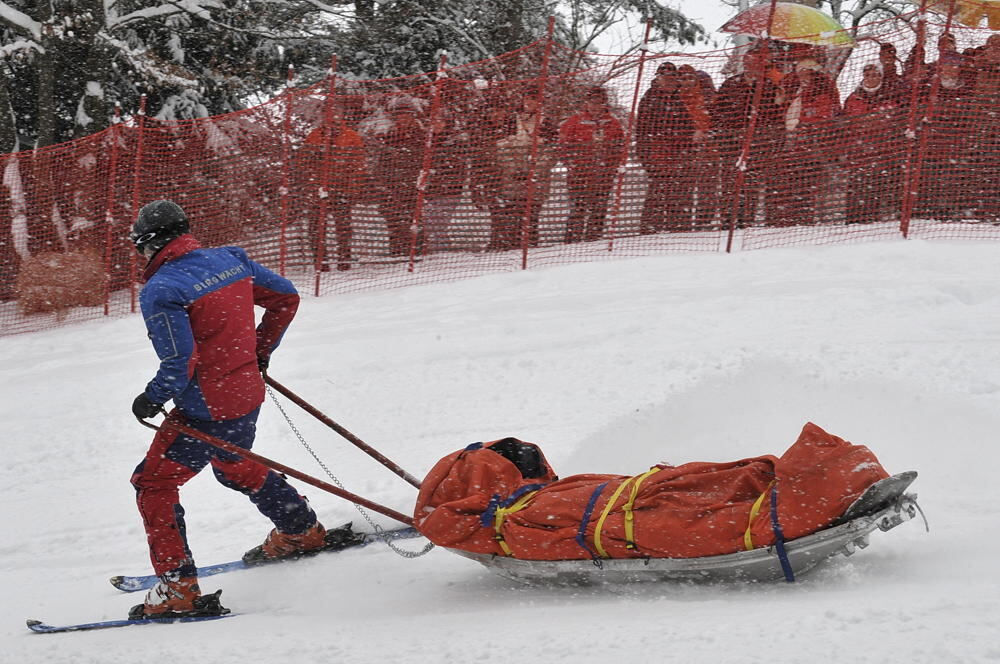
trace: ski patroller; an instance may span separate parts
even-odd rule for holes
[[[324,548],[301,556],[266,562],[247,562],[240,560],[199,568],[198,575],[202,577],[281,562],[288,562],[319,553],[340,551],[348,548],[363,547],[375,542],[419,537],[420,533],[410,525],[413,521],[407,516],[320,481],[306,474],[242,449],[232,449],[226,442],[199,432],[188,430],[181,422],[173,421],[175,427],[209,444],[258,461],[271,468],[290,475],[357,504],[363,505],[406,524],[403,528],[366,533],[353,532],[350,522],[327,532]],[[238,615],[225,609],[223,613],[178,615],[121,619],[59,625],[52,625],[36,619],[27,619],[26,626],[35,633],[60,633],[145,625],[202,622]],[[275,381],[269,381],[273,386],[374,458],[413,485],[419,487],[419,481],[349,432],[341,427]],[[126,592],[146,590],[154,586],[159,579],[156,575],[128,576],[114,576],[111,581],[115,587]],[[140,420],[145,426],[156,429],[160,428]],[[216,598],[222,591],[216,591]]]
[[[351,548],[361,548],[377,542],[420,537],[420,533],[412,527],[406,527],[374,533],[366,533],[356,532],[351,529],[352,523],[347,523],[337,528],[328,530],[325,547],[313,553],[293,558],[289,558],[268,562],[248,563],[241,559],[197,568],[199,578],[264,566],[294,561],[317,554],[341,551]],[[156,584],[158,577],[154,575],[117,575],[110,578],[111,585],[124,592],[135,592],[149,589]]]

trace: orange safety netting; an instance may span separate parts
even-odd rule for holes
[[[899,237],[1000,239],[1000,34],[965,27],[933,14],[916,32],[903,20],[861,26],[865,37],[846,50],[779,42],[698,54],[610,56],[573,52],[545,39],[495,59],[398,80],[358,81],[335,76],[306,89],[290,89],[268,103],[236,113],[169,125],[140,113],[97,134],[65,144],[0,156],[0,335],[136,310],[137,257],[124,239],[140,205],[158,198],[172,198],[185,208],[203,245],[240,244],[257,260],[291,278],[305,292],[321,295],[458,279],[480,274],[552,264],[687,251],[718,251]]]

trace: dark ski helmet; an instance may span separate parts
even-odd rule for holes
[[[184,234],[189,232],[189,224],[187,216],[180,206],[170,200],[157,200],[142,206],[128,239],[133,243],[139,253],[143,253],[148,249],[152,249],[154,253],[159,251],[171,241]]]

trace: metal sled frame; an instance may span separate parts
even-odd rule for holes
[[[666,558],[537,561],[449,549],[455,553],[476,561],[502,576],[522,582],[571,585],[614,584],[668,580],[710,582],[766,582],[779,581],[785,578],[775,546],[729,554],[696,558]],[[785,543],[785,551],[796,578],[838,554],[848,556],[869,545],[869,535],[876,530],[887,531],[913,518],[919,510],[915,494],[902,494],[887,506],[875,512]]]

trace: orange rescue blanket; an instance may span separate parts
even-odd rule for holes
[[[872,452],[828,433],[808,422],[795,442],[780,458],[770,455],[723,463],[693,462],[678,466],[658,465],[637,476],[585,474],[558,480],[538,447],[512,438],[471,446],[441,459],[423,480],[414,513],[416,528],[436,545],[478,553],[506,555],[529,560],[555,560],[658,557],[689,558],[724,554],[773,545],[779,536],[788,541],[830,526],[867,487],[888,475]]]

